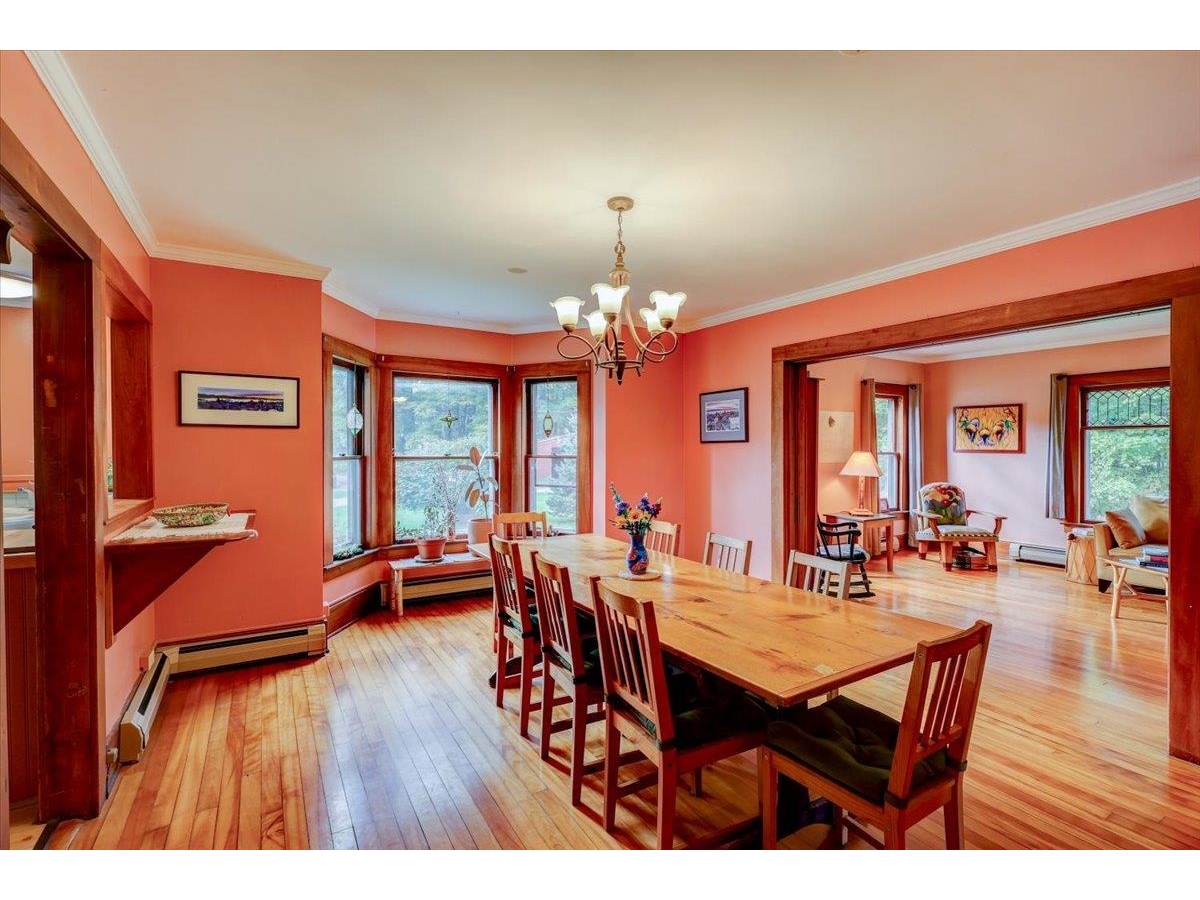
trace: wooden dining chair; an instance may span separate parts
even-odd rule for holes
[[[580,627],[580,613],[575,604],[568,568],[543,559],[537,552],[530,554],[534,570],[535,601],[542,644],[543,683],[540,755],[544,761],[549,757],[551,734],[570,729],[572,733],[570,761],[571,802],[574,807],[580,805],[583,778],[586,773],[600,770],[601,761],[585,766],[584,757],[587,724],[603,720],[604,692],[598,647],[595,635],[585,636]],[[572,704],[571,718],[553,723],[553,708],[566,701]],[[565,694],[559,701],[554,697],[558,688]]]
[[[604,812],[603,821],[606,832],[614,830],[617,799],[657,784],[657,847],[670,850],[674,843],[677,776],[760,746],[765,734],[766,714],[742,692],[710,701],[700,696],[684,697],[678,680],[670,686],[661,647],[653,604],[623,594],[602,584],[599,575],[590,579],[607,707],[605,713]],[[622,765],[621,742],[624,737],[658,770],[620,785],[619,770]]]
[[[752,541],[733,538],[711,532],[706,533],[702,560],[704,564],[732,572],[748,575],[749,571]]]
[[[680,524],[658,520],[652,520],[645,541],[646,548],[651,551],[661,552],[667,555],[676,555],[680,530]]]
[[[489,537],[494,588],[496,625],[496,675],[495,698],[496,706],[502,708],[505,689],[519,688],[519,729],[522,737],[528,737],[530,712],[541,708],[541,704],[532,702],[532,686],[534,678],[542,674],[540,664],[542,654],[538,623],[531,614],[534,610],[527,597],[519,547],[516,542],[503,539],[494,534]],[[512,652],[520,653],[520,673],[507,673],[507,663]]]
[[[548,537],[548,521],[546,512],[511,512],[509,513],[496,513],[493,517],[493,532],[503,538],[509,540],[528,538]]]
[[[978,621],[970,628],[942,640],[918,644],[903,712],[899,721],[843,696],[771,724],[759,757],[760,794],[763,805],[763,849],[776,849],[778,774],[794,780],[834,804],[834,842],[840,845],[842,824],[877,848],[904,849],[906,829],[942,807],[947,849],[963,848],[963,777],[991,630],[990,622]],[[864,824],[883,830],[882,842],[864,828]]]
[[[854,583],[860,587],[858,591],[846,595],[852,598],[866,598],[876,596],[872,590],[866,564],[872,557],[858,542],[861,536],[861,530],[857,522],[829,523],[819,516],[816,521],[818,542],[816,549],[817,555],[839,561],[844,561],[850,564],[852,573],[857,572],[858,576]]]
[[[785,583],[789,586],[839,599],[846,599],[848,593],[849,583],[849,563],[792,550],[788,560]]]

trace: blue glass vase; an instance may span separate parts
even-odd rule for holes
[[[635,575],[642,575],[647,572],[649,563],[648,553],[645,546],[645,532],[629,531],[630,547],[627,554],[627,567],[630,574]]]

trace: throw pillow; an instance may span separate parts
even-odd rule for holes
[[[1111,529],[1115,540],[1122,549],[1128,549],[1142,545],[1146,543],[1146,533],[1138,519],[1130,509],[1127,508],[1119,511],[1109,511],[1105,513],[1106,522]]]
[[[1168,544],[1169,506],[1168,501],[1136,494],[1130,500],[1130,509],[1144,528],[1148,542],[1158,544]]]

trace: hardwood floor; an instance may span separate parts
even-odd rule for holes
[[[509,848],[650,846],[654,838],[653,805],[640,798],[618,807],[617,834],[607,836],[598,823],[600,776],[586,778],[582,811],[570,807],[566,735],[556,736],[550,765],[539,761],[536,743],[517,736],[515,691],[499,711],[485,681],[492,665],[489,597],[412,605],[402,621],[378,613],[338,634],[325,657],[179,679],[171,684],[143,762],[126,768],[99,819],[60,825],[51,847],[472,847]],[[1108,599],[1091,587],[1066,584],[1062,570],[1001,561],[999,574],[943,572],[937,562],[899,556],[894,576],[872,572],[875,604],[962,627],[984,617],[995,625],[966,784],[966,840],[968,847],[1200,847],[1200,768],[1167,756],[1165,613],[1160,602],[1132,601],[1121,621],[1110,620]],[[702,799],[680,790],[678,844],[753,811],[756,793],[752,754],[710,767]],[[907,667],[844,691],[895,713],[903,702]],[[941,818],[936,814],[909,832],[909,846],[943,847]],[[602,728],[592,725],[588,749],[599,750]]]

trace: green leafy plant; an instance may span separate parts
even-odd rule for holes
[[[489,507],[494,505],[498,489],[498,482],[493,476],[485,472],[482,464],[484,457],[477,446],[471,446],[469,453],[470,462],[457,465],[458,470],[470,473],[464,496],[468,506],[479,509],[481,518],[490,518]]]

